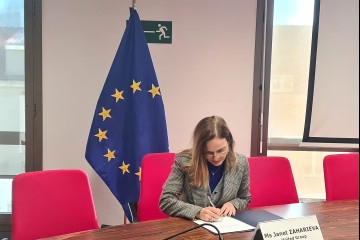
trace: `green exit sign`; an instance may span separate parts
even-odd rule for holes
[[[172,42],[172,22],[170,21],[141,21],[142,26],[148,43],[171,44]]]

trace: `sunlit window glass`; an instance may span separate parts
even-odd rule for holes
[[[311,47],[313,17],[314,7],[314,0],[274,0],[274,15],[272,47],[270,100],[269,119],[269,138],[280,138],[301,139],[303,134],[306,106]]]
[[[17,174],[24,172],[25,160],[25,93],[24,70],[25,63],[24,58],[24,0],[0,0],[0,193],[0,213],[7,213],[11,212],[11,177]]]

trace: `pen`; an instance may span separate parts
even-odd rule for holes
[[[212,202],[210,195],[207,195],[209,201],[212,207],[216,208],[215,204]],[[221,215],[219,219],[221,221],[223,219],[223,215]]]
[[[210,195],[207,195],[209,201],[212,207],[216,208],[215,204],[212,202]]]

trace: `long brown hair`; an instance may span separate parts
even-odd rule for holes
[[[186,169],[191,180],[191,184],[196,187],[209,187],[209,176],[207,164],[206,153],[206,143],[211,140],[217,137],[221,139],[225,138],[227,140],[229,151],[225,159],[226,169],[225,171],[229,171],[235,165],[236,161],[236,157],[234,151],[234,141],[231,133],[226,123],[223,118],[216,116],[212,116],[201,119],[195,128],[193,136],[192,159]]]

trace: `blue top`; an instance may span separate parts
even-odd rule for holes
[[[209,184],[211,191],[212,193],[221,179],[223,174],[225,165],[224,162],[219,166],[215,166],[211,163],[209,161],[207,162],[209,173]]]

